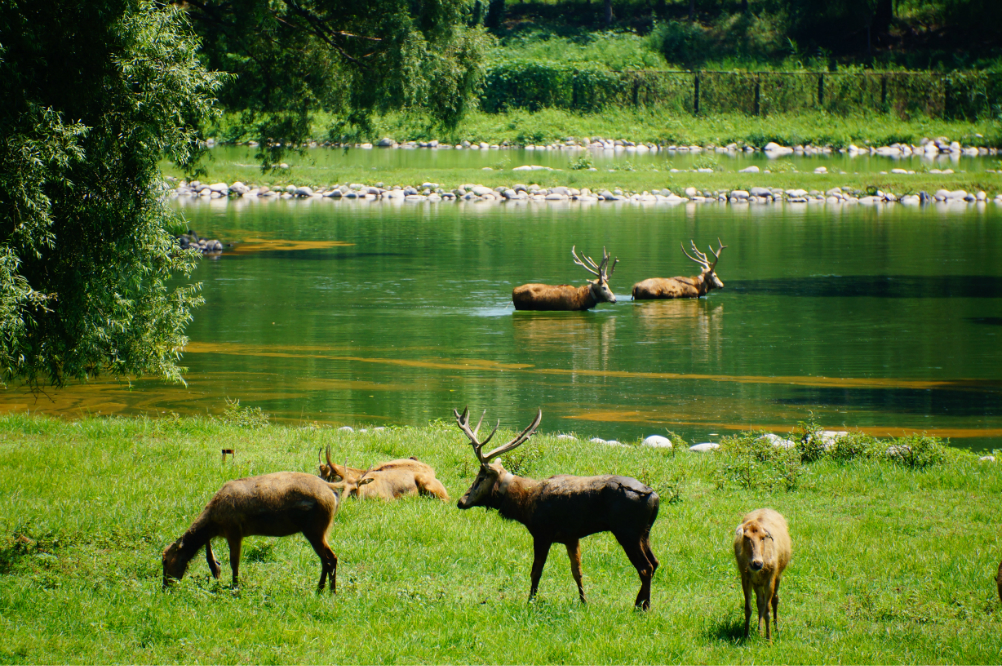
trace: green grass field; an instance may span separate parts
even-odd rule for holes
[[[470,446],[452,422],[363,434],[308,427],[246,428],[211,420],[93,418],[72,422],[11,414],[0,418],[0,657],[2,663],[292,663],[602,663],[736,662],[999,663],[1002,658],[1002,612],[993,578],[1002,554],[1002,471],[966,452],[948,450],[943,461],[918,469],[885,458],[850,457],[859,447],[812,462],[734,442],[731,453],[696,454],[641,448],[614,448],[542,434],[507,458],[524,475],[621,473],[634,476],[658,488],[663,500],[651,543],[662,564],[654,580],[651,612],[639,613],[631,605],[640,583],[617,543],[606,533],[582,541],[587,606],[579,604],[563,547],[553,548],[536,603],[527,604],[532,542],[525,528],[484,510],[463,511],[435,500],[346,502],[335,521],[330,540],[340,559],[337,596],[315,594],[320,562],[302,537],[245,540],[239,593],[229,589],[226,544],[218,541],[216,555],[225,563],[222,583],[212,580],[202,555],[193,560],[186,578],[170,592],[161,592],[160,551],[181,534],[216,490],[228,479],[280,470],[314,471],[318,447],[330,444],[338,458],[359,465],[411,454],[431,463],[455,500],[464,492],[476,469]],[[743,640],[741,594],[730,545],[733,530],[746,511],[762,506],[777,508],[790,522],[794,557],[784,578],[779,636],[771,646],[761,637]],[[236,462],[220,463],[220,448],[236,448]]]

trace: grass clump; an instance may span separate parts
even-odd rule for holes
[[[221,423],[231,426],[249,428],[262,428],[269,424],[269,415],[263,412],[260,407],[241,407],[239,399],[231,399],[227,398],[225,406],[222,413],[218,418]]]
[[[780,489],[787,491],[795,491],[803,470],[800,453],[795,449],[777,446],[767,439],[762,437],[762,433],[744,433],[737,436],[723,438],[719,444],[726,461],[720,466],[718,486],[723,487],[729,484],[745,489],[763,489],[770,492]]]

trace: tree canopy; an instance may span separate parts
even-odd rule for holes
[[[263,145],[294,144],[307,138],[314,114],[323,111],[332,115],[340,132],[348,125],[367,126],[368,113],[377,109],[420,109],[442,124],[455,123],[474,100],[481,77],[487,38],[482,27],[470,26],[468,0],[249,0],[237,4],[227,0],[193,0],[184,3],[203,42],[203,57],[210,68],[236,75],[220,91],[220,100],[227,108],[245,112],[244,125],[251,128]]]
[[[218,77],[208,72],[197,57],[198,43],[181,11],[139,0],[46,0],[1,0],[0,9],[0,211],[0,366],[4,381],[25,380],[34,386],[46,380],[56,383],[106,372],[116,375],[153,374],[180,381],[178,361],[191,311],[200,301],[197,285],[171,286],[171,276],[188,274],[196,261],[194,253],[180,252],[167,229],[174,218],[161,197],[159,161],[165,157],[187,165],[197,150],[197,129],[212,113]]]

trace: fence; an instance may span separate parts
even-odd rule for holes
[[[645,70],[619,71],[575,69],[545,64],[515,62],[489,68],[481,96],[481,105],[488,113],[518,108],[528,109],[557,108],[593,113],[609,106],[638,106],[653,107],[699,115],[726,112],[760,115],[807,110],[822,110],[838,114],[861,110],[895,113],[901,116],[922,115],[937,118],[962,118],[971,120],[1002,115],[1002,72],[952,72],[944,74],[925,72],[768,72],[752,73],[701,71],[694,72]]]

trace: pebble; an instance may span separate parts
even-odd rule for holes
[[[709,452],[715,450],[719,448],[719,444],[711,442],[704,442],[706,443],[701,443],[690,446],[689,449],[692,452],[702,453]]]

